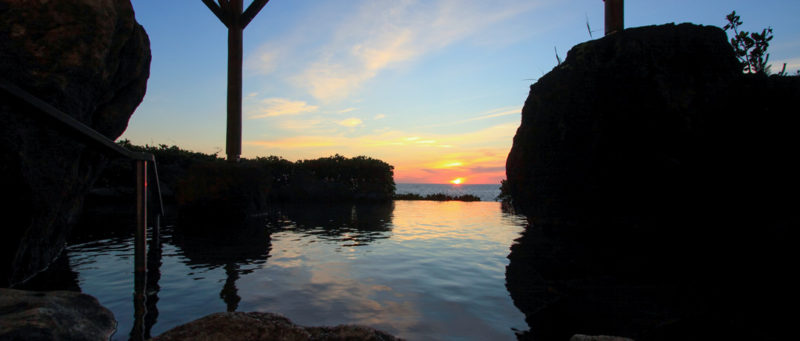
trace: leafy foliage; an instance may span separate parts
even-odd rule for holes
[[[154,155],[156,160],[159,173],[159,179],[162,184],[167,184],[167,190],[173,189],[176,182],[193,164],[209,162],[224,162],[224,160],[215,154],[207,154],[185,150],[175,146],[168,146],[164,144],[157,146],[140,146],[132,144],[129,140],[124,139],[117,142],[120,146],[135,152],[150,153]],[[119,158],[111,161],[109,165],[105,168],[95,187],[105,187],[116,188],[133,187],[134,173],[133,162],[127,159]]]
[[[253,159],[242,159],[237,165],[230,165],[216,154],[207,154],[185,150],[175,146],[160,145],[156,146],[138,146],[122,139],[118,144],[132,151],[152,153],[156,158],[162,190],[166,189],[167,195],[177,190],[192,198],[219,193],[226,193],[234,187],[248,186],[239,180],[226,179],[225,174],[248,179],[251,188],[244,192],[256,189],[265,192],[258,195],[272,201],[295,200],[390,200],[394,193],[393,166],[383,161],[363,156],[349,158],[339,155],[310,160],[289,161],[277,156],[260,157]],[[120,159],[112,161],[96,184],[97,187],[126,188],[133,186],[133,164],[130,160]]]
[[[761,33],[755,32],[740,31],[739,28],[743,23],[738,15],[734,11],[726,16],[728,23],[723,27],[725,31],[732,30],[734,34],[730,41],[737,57],[743,65],[743,71],[747,73],[762,74],[766,75],[770,73],[770,65],[768,65],[769,53],[766,52],[769,46],[769,42],[773,39],[773,31],[771,27],[763,29]],[[780,74],[785,74],[785,64],[784,69]]]
[[[344,199],[367,200],[390,200],[395,190],[395,184],[393,178],[394,167],[383,161],[364,156],[348,158],[337,154],[333,156],[310,160],[300,160],[294,163],[289,185],[291,197],[308,200],[333,200]]]
[[[503,179],[502,181],[501,179],[500,193],[495,199],[495,200],[503,202],[510,202],[511,199],[510,186],[507,180]]]

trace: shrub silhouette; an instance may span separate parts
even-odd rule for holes
[[[261,194],[246,196],[273,201],[308,200],[321,201],[350,200],[389,201],[394,194],[393,166],[383,161],[364,156],[349,158],[337,154],[329,157],[292,162],[277,156],[260,157],[253,159],[243,159],[237,164],[226,165],[225,160],[214,154],[207,154],[185,150],[175,146],[138,146],[125,139],[117,143],[132,151],[153,153],[157,161],[160,181],[163,189],[170,193],[179,188],[187,198],[199,199],[205,195],[215,197],[252,192],[253,188],[260,188]],[[133,186],[133,164],[128,160],[113,160],[96,183],[96,187],[125,188]],[[238,179],[229,179],[226,174]]]
[[[764,28],[761,33],[755,32],[739,31],[739,27],[743,24],[740,17],[734,11],[726,16],[728,22],[723,28],[725,31],[732,30],[734,34],[730,41],[737,57],[743,65],[743,72],[768,75],[771,67],[768,63],[769,57],[769,53],[766,52],[769,46],[769,42],[773,39],[773,31],[771,27]],[[785,74],[785,63],[784,68],[779,74]]]

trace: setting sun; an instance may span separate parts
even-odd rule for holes
[[[459,185],[457,184],[462,184],[464,182],[464,178],[459,177],[459,178],[454,179],[450,181],[451,183],[455,184]]]

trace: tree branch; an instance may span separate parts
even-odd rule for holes
[[[247,8],[242,15],[240,21],[243,28],[247,26],[250,22],[268,2],[270,0],[254,0]]]
[[[221,8],[220,9],[219,5],[212,0],[202,0],[202,1],[211,11],[227,28],[229,25],[228,20],[225,14]]]

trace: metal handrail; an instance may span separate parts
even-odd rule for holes
[[[31,105],[47,116],[53,119],[90,142],[129,159],[141,161],[152,162],[153,172],[155,179],[156,191],[159,202],[160,215],[164,215],[164,208],[157,171],[156,160],[153,154],[149,153],[133,152],[119,145],[110,139],[88,126],[28,92],[20,88],[4,78],[0,77],[0,88],[15,97]]]
[[[155,179],[155,186],[159,203],[159,215],[155,216],[153,232],[153,241],[157,243],[160,233],[160,217],[164,215],[164,208],[157,171],[156,160],[153,154],[136,152],[131,151],[117,144],[113,141],[95,130],[63,112],[5,79],[0,76],[0,88],[20,100],[29,104],[48,117],[59,123],[73,133],[87,142],[104,148],[108,151],[116,153],[135,161],[136,184],[136,227],[134,241],[134,288],[136,297],[143,297],[145,285],[147,264],[146,256],[147,242],[147,164],[151,162]]]

